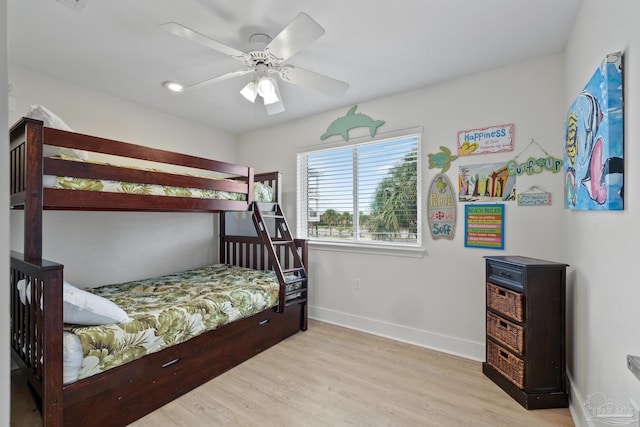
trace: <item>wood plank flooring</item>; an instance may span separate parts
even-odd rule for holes
[[[555,409],[527,411],[481,373],[481,363],[317,321],[310,321],[308,332],[301,332],[132,424],[133,427],[181,426],[522,426],[574,426],[568,409]],[[13,375],[11,425],[23,427],[40,425],[40,419],[19,376]]]

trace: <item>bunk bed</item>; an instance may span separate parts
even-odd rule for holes
[[[11,251],[11,334],[12,356],[26,374],[28,383],[41,408],[44,426],[77,425],[125,425],[158,408],[286,338],[307,327],[307,241],[293,238],[278,203],[280,191],[279,173],[254,174],[253,168],[47,127],[39,120],[23,118],[10,129],[10,208],[24,210],[24,252]],[[42,258],[42,215],[46,209],[160,212],[218,212],[220,221],[219,262],[224,265],[270,271],[277,281],[277,298],[272,306],[181,342],[96,374],[66,384],[63,378],[63,335],[70,327],[63,322],[63,265]],[[143,191],[107,192],[85,187],[58,188],[45,184],[52,177],[131,183],[171,188],[202,189],[209,195],[192,197],[181,191],[172,191],[172,195],[153,195]],[[198,169],[198,174],[186,174],[143,167],[124,167],[104,162],[83,161],[63,155],[48,157],[42,154],[50,147],[119,157],[132,161],[149,161],[171,167]],[[229,211],[249,212],[257,232],[251,236],[227,235],[225,217]],[[273,189],[274,199],[259,203],[254,200],[254,187],[260,183]]]

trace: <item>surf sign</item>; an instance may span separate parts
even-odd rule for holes
[[[452,240],[455,234],[456,218],[456,210],[455,193],[452,185],[450,181],[444,173],[438,173],[433,179],[429,188],[427,200],[427,213],[430,232],[433,239],[447,239]]]

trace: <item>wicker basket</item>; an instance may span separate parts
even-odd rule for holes
[[[523,355],[524,345],[524,328],[520,326],[501,318],[490,312],[487,312],[487,334],[518,354],[519,355]]]
[[[524,313],[523,294],[495,285],[487,281],[487,306],[517,321],[522,322],[524,319]]]
[[[487,363],[500,372],[503,376],[515,384],[519,389],[524,389],[524,361],[505,349],[499,346],[491,341],[487,341]]]

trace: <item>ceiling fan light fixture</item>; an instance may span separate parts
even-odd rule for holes
[[[269,96],[275,93],[275,86],[273,82],[270,78],[262,76],[258,81],[257,86],[258,93],[263,97]]]
[[[278,96],[274,93],[274,94],[266,96],[263,97],[264,103],[264,105],[268,105],[273,104],[278,102],[279,100]]]
[[[244,86],[240,93],[243,97],[252,103],[254,103],[258,93],[256,82],[253,80],[248,83],[248,84]]]
[[[264,105],[274,104],[275,103],[279,102],[279,98],[277,94],[275,93],[274,93],[264,96],[263,97]]]
[[[265,106],[279,101],[280,100],[277,93],[275,84],[273,80],[267,77],[263,76],[258,80],[257,87],[257,91],[259,95],[263,98]]]
[[[180,93],[178,92],[183,92],[184,88],[185,87],[181,84],[176,82],[171,81],[167,81],[163,83],[163,86],[170,91]]]

